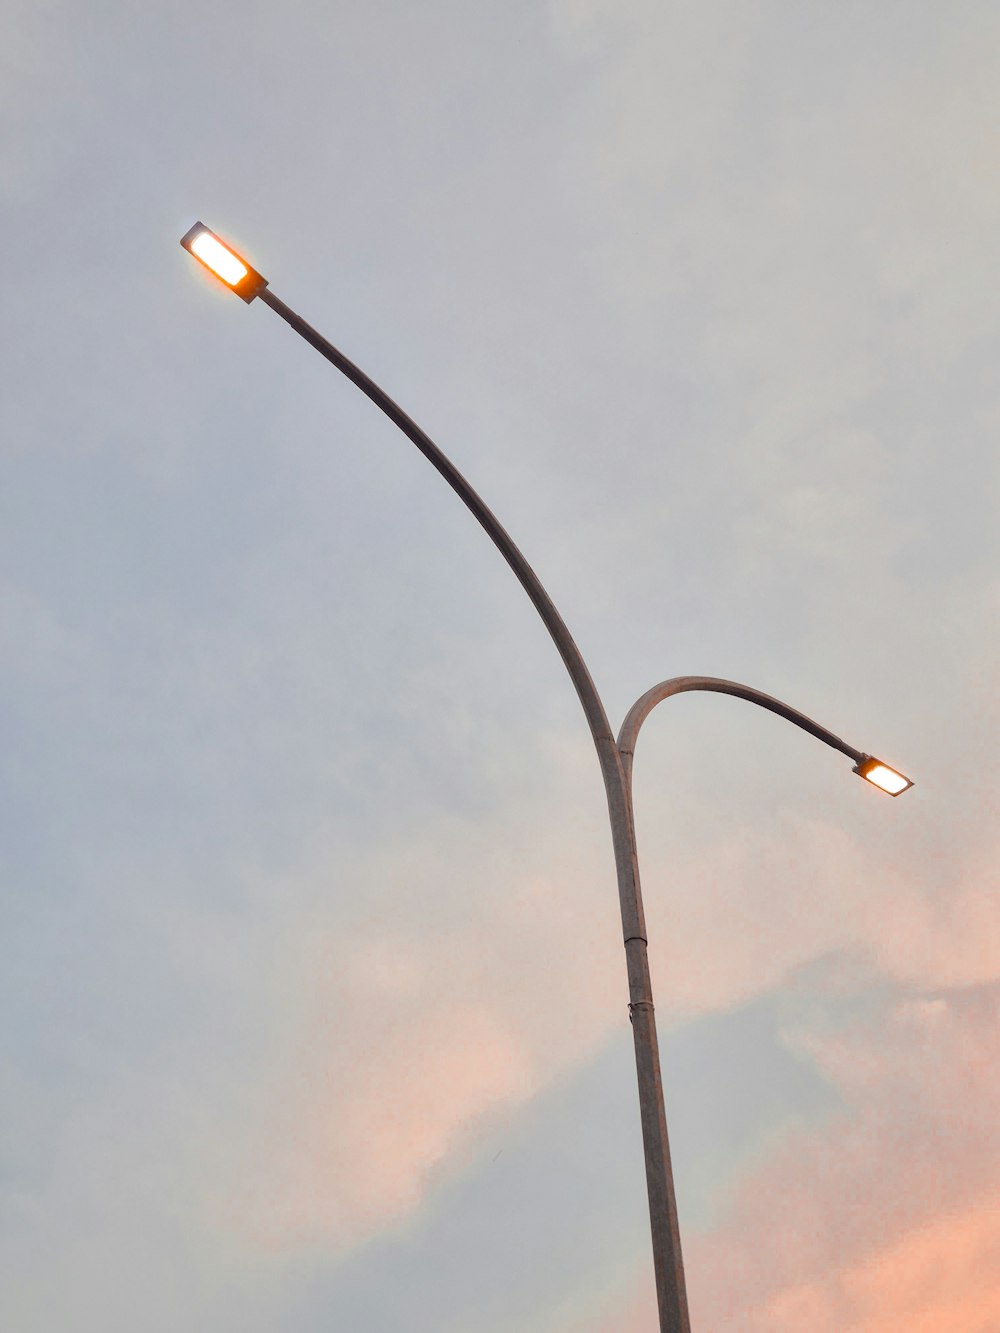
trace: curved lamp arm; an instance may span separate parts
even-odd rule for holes
[[[640,697],[626,715],[618,736],[618,746],[627,783],[631,795],[631,777],[635,746],[642,723],[656,705],[673,695],[691,691],[717,692],[741,698],[778,715],[854,760],[854,772],[890,795],[898,795],[913,785],[912,781],[882,761],[854,747],[797,709],[755,688],[727,679],[697,676],[681,676],[663,681]]]
[[[632,707],[624,720],[618,736],[618,747],[627,771],[631,769],[635,746],[642,723],[657,704],[674,695],[690,691],[718,692],[741,698],[781,716],[852,759],[859,765],[866,756],[804,714],[781,701],[749,686],[721,678],[694,676],[680,676],[663,681],[642,695]]]
[[[267,288],[258,292],[260,300],[282,318],[316,350],[347,377],[402,431],[442,476],[472,513],[508,563],[543,620],[572,679],[599,750],[601,740],[612,736],[610,724],[590,673],[569,630],[531,566],[499,520],[466,479],[420,426],[362,370]]]

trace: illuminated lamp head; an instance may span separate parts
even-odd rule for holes
[[[251,302],[267,284],[266,280],[229,246],[199,221],[181,239],[181,245],[247,303]]]
[[[868,782],[892,796],[898,796],[914,785],[912,781],[890,766],[872,756],[864,755],[852,770]]]

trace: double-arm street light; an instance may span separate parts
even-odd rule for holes
[[[358,367],[270,291],[262,275],[202,223],[194,225],[180,243],[247,303],[259,297],[323,356],[355,383],[413,442],[468,507],[504,557],[541,616],[570,675],[591,730],[606,788],[617,875],[629,991],[629,1008],[635,1051],[660,1329],[662,1333],[690,1333],[678,1220],[668,1141],[637,859],[631,785],[632,759],[638,731],[652,707],[669,696],[694,689],[732,694],[772,711],[854,760],[854,772],[890,795],[897,796],[913,784],[889,765],[851,746],[793,708],[750,687],[710,677],[677,677],[659,684],[635,702],[615,739],[600,696],[579,650],[554,604],[516,544],[481,498],[423,430]]]

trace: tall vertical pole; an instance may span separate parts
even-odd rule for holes
[[[661,1333],[691,1333],[676,1198],[669,1145],[647,946],[647,938],[639,875],[632,795],[630,756],[623,755],[616,745],[615,755],[620,781],[608,790],[629,988],[629,1008],[635,1053],[657,1299]]]

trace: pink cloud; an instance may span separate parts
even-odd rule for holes
[[[485,904],[481,922],[459,921],[450,929],[418,930],[411,922],[370,935],[333,930],[317,922],[289,953],[285,1014],[276,1018],[275,1051],[262,1079],[253,1084],[254,1103],[241,1109],[242,1136],[233,1143],[216,1204],[217,1223],[242,1244],[281,1250],[313,1246],[345,1251],[416,1210],[432,1181],[460,1169],[486,1128],[586,1055],[624,1009],[624,994],[613,995],[618,950],[597,923],[577,931],[577,948],[553,952],[548,943],[571,911],[571,888],[535,880]]]
[[[1000,1328],[1000,1016],[1000,986],[902,1001],[888,1012],[882,1025],[869,1023],[832,1037],[799,1039],[845,1096],[845,1109],[831,1122],[796,1135],[742,1182],[725,1216],[713,1231],[686,1239],[685,1258],[694,1327],[721,1333],[993,1333]],[[577,1333],[646,1333],[657,1324],[650,1265],[644,1262],[612,1305]]]
[[[728,1007],[781,984],[789,971],[809,959],[838,950],[865,952],[888,977],[912,985],[951,987],[989,982],[1000,974],[1000,845],[982,844],[940,866],[914,863],[880,867],[874,884],[871,855],[848,832],[825,821],[787,817],[760,831],[749,827],[724,840],[678,855],[651,845],[646,862],[671,864],[670,882],[697,890],[660,897],[654,871],[648,875],[651,961],[660,1008],[689,1013]],[[669,936],[658,927],[664,917],[670,924]]]
[[[278,1102],[266,1107],[240,1164],[244,1180],[228,1197],[229,1224],[251,1244],[279,1250],[319,1244],[336,1249],[347,1248],[415,1209],[430,1177],[449,1152],[457,1153],[472,1123],[496,1106],[524,1101],[535,1085],[522,1045],[486,1008],[469,1002],[456,1004],[445,1014],[427,1010],[397,1024],[394,1031],[375,1029],[370,1059],[350,1062],[351,1077],[345,1079],[335,1055],[316,1052]]]
[[[995,1200],[941,1218],[910,1231],[870,1259],[848,1266],[831,1280],[807,1283],[784,1290],[751,1316],[751,1327],[774,1333],[876,1333],[995,1333],[1000,1326],[1000,1206]]]
[[[993,1333],[1000,1304],[1000,1104],[996,1072],[1000,1062],[1000,992],[995,988],[908,1001],[895,1006],[882,1028],[869,1026],[807,1043],[815,1059],[840,1088],[848,1106],[833,1122],[787,1141],[760,1170],[743,1182],[723,1224],[688,1247],[689,1278],[698,1322],[720,1333],[789,1333],[808,1328],[811,1333],[878,1333],[891,1329],[933,1329],[941,1333]]]

